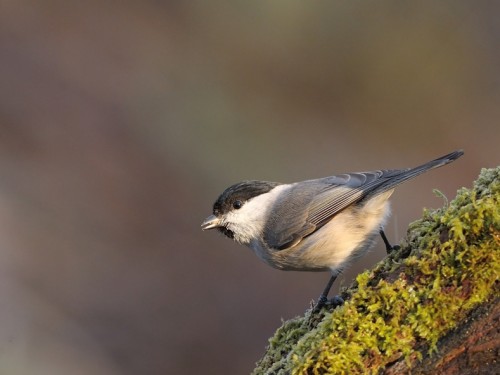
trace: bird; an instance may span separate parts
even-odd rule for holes
[[[327,304],[329,291],[338,276],[349,263],[364,254],[375,245],[377,236],[381,236],[389,254],[394,248],[388,241],[383,229],[390,214],[390,206],[389,199],[396,186],[421,174],[452,162],[464,154],[463,150],[458,150],[413,168],[376,170],[367,172],[354,172],[291,183],[287,183],[253,180],[247,180],[234,184],[223,191],[213,205],[213,213],[204,220],[201,225],[202,230],[216,229],[229,238],[252,249],[257,256],[269,265],[279,270],[294,271],[329,271],[331,276],[316,305],[317,310]],[[332,304],[337,305],[342,304],[342,299],[337,296],[332,299]]]

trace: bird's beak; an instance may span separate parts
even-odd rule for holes
[[[207,230],[216,228],[220,226],[221,226],[221,222],[219,218],[218,219],[215,215],[211,215],[205,219],[201,225],[201,229],[203,230]]]

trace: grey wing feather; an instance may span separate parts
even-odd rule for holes
[[[336,178],[329,178],[323,179],[326,184],[329,184],[328,188],[320,194],[316,195],[310,203],[308,221],[317,226],[323,224],[336,214],[352,204],[362,199],[384,174],[385,171],[374,171],[376,172],[352,173],[337,176],[333,176]],[[340,177],[343,181],[338,181]]]
[[[281,250],[291,247],[295,245],[302,240],[302,238],[312,233],[316,230],[316,225],[308,222],[308,208],[321,186],[308,189],[298,189],[296,183],[287,191],[282,194],[279,199],[272,208],[266,224],[266,229],[263,238],[270,248]]]
[[[264,240],[271,248],[282,250],[294,246],[304,238],[320,228],[345,208],[357,203],[368,197],[383,193],[394,188],[398,185],[427,171],[447,164],[463,155],[463,151],[459,150],[411,169],[387,170],[381,170],[370,172],[350,173],[313,180],[306,181],[295,184],[280,198],[271,211],[264,236]]]
[[[351,173],[314,180],[305,181],[294,185],[278,200],[272,209],[266,228],[264,239],[271,248],[282,250],[293,246],[318,229],[339,212],[366,196],[367,189],[372,189],[376,181],[383,175],[384,171],[361,173]]]

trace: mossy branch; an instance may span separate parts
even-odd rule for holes
[[[323,311],[317,316],[311,316],[311,310],[303,316],[285,322],[270,340],[266,354],[258,363],[253,374],[368,374],[441,373],[500,373],[500,366],[497,357],[500,346],[499,328],[500,314],[500,290],[498,280],[500,272],[500,168],[483,170],[472,189],[461,189],[454,200],[441,209],[424,212],[423,218],[411,224],[401,249],[370,270],[358,275],[355,284],[343,292],[346,303],[333,311]]]

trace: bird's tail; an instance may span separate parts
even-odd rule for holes
[[[391,189],[404,182],[430,170],[436,168],[443,166],[454,161],[460,157],[464,154],[463,150],[458,150],[428,162],[417,167],[399,170],[389,170],[383,171],[387,182],[380,184],[383,185],[377,188],[377,193]]]

